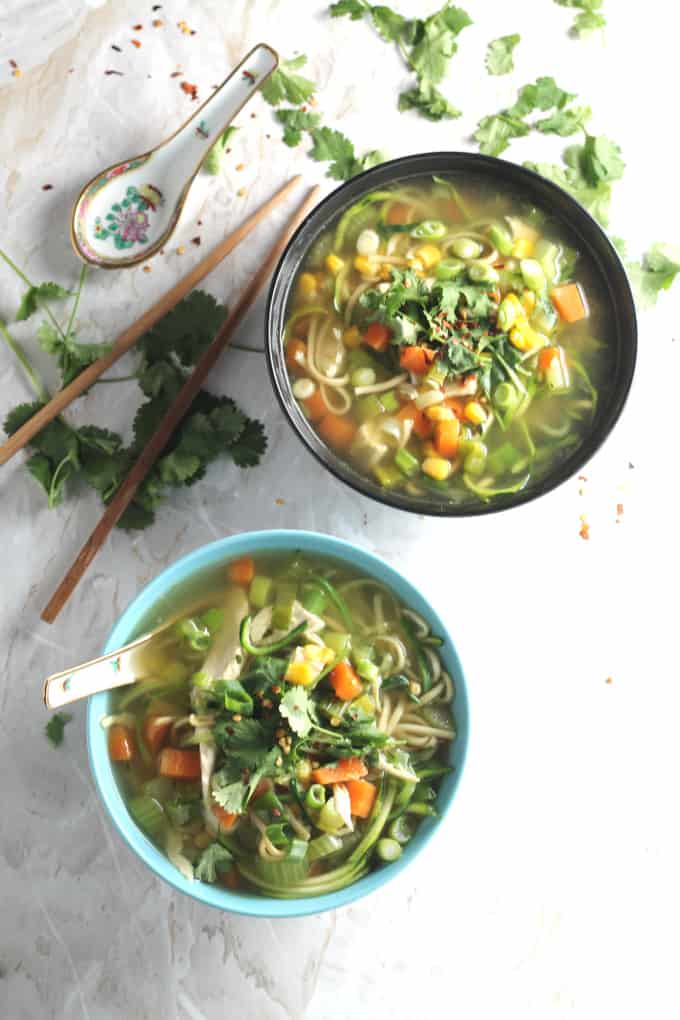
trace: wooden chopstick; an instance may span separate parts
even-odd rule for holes
[[[84,369],[72,382],[56,393],[48,403],[17,430],[0,448],[0,466],[6,463],[42,429],[74,400],[91,386],[93,382],[134,345],[136,341],[168,312],[223,260],[288,194],[301,181],[301,175],[296,175],[219,244],[181,280],[169,290],[135,322],[118,336],[109,352]]]
[[[158,428],[149,441],[118,490],[105,512],[41,614],[43,621],[53,622],[70,596],[108,535],[131,501],[137,489],[166,445],[172,433],[185,415],[237,326],[248,310],[279,259],[293,230],[316,200],[319,190],[318,186],[311,190],[289,221],[261,267],[245,289],[161,421]]]

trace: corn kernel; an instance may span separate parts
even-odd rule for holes
[[[425,416],[431,421],[438,422],[450,421],[455,420],[456,417],[453,411],[448,407],[439,404],[426,408],[424,412]]]
[[[419,275],[423,274],[424,270],[424,265],[422,261],[417,257],[411,256],[407,260],[409,267],[410,268]]]
[[[521,302],[523,308],[526,314],[529,315],[533,312],[536,304],[536,295],[534,291],[525,289],[522,295]]]
[[[357,255],[354,259],[353,263],[356,270],[362,274],[362,275],[372,277],[376,275],[378,270],[375,262],[366,256]]]
[[[533,254],[534,248],[534,240],[527,237],[523,237],[514,241],[512,251],[512,256],[520,259],[529,257]]]
[[[286,681],[294,685],[307,686],[311,685],[314,681],[317,674],[310,663],[305,661],[293,661],[288,664],[285,676]]]
[[[435,456],[426,458],[422,463],[421,467],[423,472],[431,478],[435,480],[444,481],[449,477],[452,471],[452,466],[450,462],[443,458]]]
[[[298,282],[298,287],[301,295],[304,299],[309,300],[313,299],[317,293],[317,280],[313,273],[305,272],[300,275]]]
[[[439,455],[437,450],[434,444],[429,439],[423,443],[423,451],[426,456],[432,458],[432,457],[437,458]]]
[[[430,244],[425,244],[416,249],[415,256],[423,264],[423,268],[430,269],[440,261],[441,257],[441,251],[437,246]]]
[[[326,257],[325,262],[326,267],[332,275],[337,275],[344,266],[344,261],[336,255],[331,253]]]
[[[345,346],[349,348],[355,348],[359,347],[362,341],[362,337],[360,332],[357,327],[353,326],[343,332],[343,341]]]
[[[509,303],[513,304],[518,312],[522,312],[523,311],[521,303],[519,297],[514,292],[510,292],[504,296],[504,300]]]
[[[303,647],[303,654],[306,660],[313,662],[322,661],[323,652],[324,650],[322,646],[310,644]]]
[[[464,411],[464,416],[471,424],[479,425],[485,422],[487,417],[486,412],[480,403],[476,401],[469,401],[466,405]]]

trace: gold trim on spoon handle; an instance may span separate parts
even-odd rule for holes
[[[133,498],[137,489],[161,453],[173,431],[185,415],[241,320],[250,308],[261,288],[275,267],[293,231],[315,201],[320,190],[317,185],[308,194],[289,221],[261,267],[240,296],[233,310],[227,317],[161,421],[157,429],[124,480],[98,523],[41,614],[42,620],[52,623],[63,607],[109,534]]]
[[[301,180],[300,175],[296,175],[219,244],[182,279],[169,290],[135,322],[118,336],[109,352],[98,359],[86,368],[69,384],[55,394],[49,402],[0,446],[0,466],[6,463],[43,428],[88,388],[125,353],[133,347],[137,340],[167,313],[226,257],[288,194]]]

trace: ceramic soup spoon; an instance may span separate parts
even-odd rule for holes
[[[76,252],[82,260],[101,268],[120,268],[136,265],[156,253],[169,239],[175,229],[191,185],[207,154],[236,115],[278,66],[278,56],[267,44],[260,44],[252,50],[213,94],[175,133],[149,152],[129,159],[104,170],[85,185],[72,209],[71,238]]]

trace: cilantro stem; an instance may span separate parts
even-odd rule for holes
[[[70,336],[81,295],[83,286],[87,273],[87,266],[83,263],[81,270],[77,287],[66,329],[66,337]]]
[[[244,345],[232,342],[229,345],[230,348],[244,351],[252,353],[258,353],[263,354],[265,349],[261,348],[254,348]]]
[[[30,289],[35,286],[26,275],[1,248],[0,251],[0,256],[6,263]],[[41,304],[40,307],[47,315],[63,341],[65,342],[66,338],[62,329],[58,321],[47,304]]]
[[[95,381],[94,385],[114,383],[133,380],[134,379],[138,379],[139,377],[138,373],[134,373],[132,374],[118,377],[110,378],[100,378]]]
[[[1,318],[0,321],[0,333],[4,339],[6,344],[14,354],[21,365],[39,400],[44,403],[48,402],[50,398],[49,392],[33,367],[30,361],[18,343],[10,334],[6,324]]]

